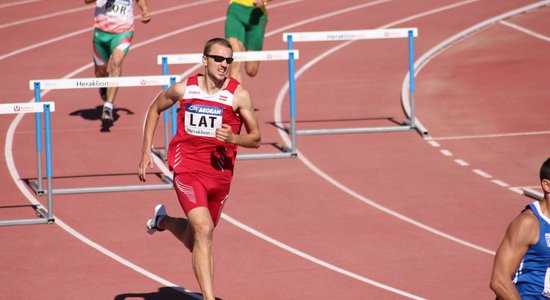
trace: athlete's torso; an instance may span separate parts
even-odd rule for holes
[[[234,134],[239,134],[241,127],[241,118],[233,110],[234,93],[239,83],[231,77],[226,87],[219,92],[212,95],[206,93],[198,86],[199,74],[188,78],[187,84],[178,115],[177,122],[178,128],[176,134],[170,143],[168,157],[170,167],[175,173],[188,172],[200,172],[223,177],[231,176],[232,174],[237,152],[237,145],[227,144],[216,139],[215,132],[222,124],[230,125]]]
[[[120,33],[134,30],[134,25],[133,0],[97,0],[94,18],[94,27],[103,31],[111,33]]]
[[[539,237],[538,242],[529,248],[516,273],[514,281],[522,299],[547,299],[546,297],[550,297],[550,283],[546,277],[550,277],[550,248],[550,219],[545,216],[541,211],[539,202],[534,202],[528,205],[537,218],[539,223]],[[546,290],[548,294],[545,298],[542,292]]]

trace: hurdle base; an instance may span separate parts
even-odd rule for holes
[[[162,190],[168,190],[173,188],[172,184],[158,184],[154,185],[140,185],[118,186],[94,187],[66,188],[64,189],[52,189],[52,195],[82,194],[89,193],[117,192],[139,191]],[[41,191],[40,195],[48,195],[47,191]]]
[[[37,218],[25,219],[0,220],[0,227],[3,226],[29,225],[44,224],[50,224],[55,223],[55,218],[48,218],[48,214],[47,210],[40,205],[32,205],[32,207],[35,211]]]
[[[239,155],[237,156],[237,160],[248,160],[261,159],[282,158],[292,158],[297,157],[297,153],[266,153],[264,154],[249,154]]]
[[[168,190],[173,188],[172,182],[171,178],[163,174],[159,175],[164,184],[135,185],[121,186],[86,187],[69,188],[59,189],[52,189],[51,194],[53,195],[80,194],[89,193],[116,192],[140,191],[161,190]],[[40,196],[44,196],[48,195],[47,190],[39,190],[37,182],[30,180],[29,185],[34,191],[36,195]]]
[[[544,197],[543,193],[539,192],[529,188],[523,188],[522,190],[524,195],[533,199],[538,200],[540,201],[544,199]]]
[[[379,127],[367,127],[345,128],[319,129],[300,130],[296,130],[296,135],[311,135],[334,134],[347,134],[364,133],[387,132],[399,132],[410,131],[416,128],[413,126],[408,125],[406,126],[401,126]]]
[[[153,148],[152,151],[152,153],[158,157],[164,162],[168,161],[167,160],[167,155],[165,150],[163,149],[157,149]]]
[[[4,220],[0,221],[0,226],[7,226],[26,225],[45,224],[49,224],[54,223],[54,219],[48,219],[36,218],[34,219],[26,219],[8,220]]]

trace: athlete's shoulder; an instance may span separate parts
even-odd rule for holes
[[[539,224],[538,218],[530,207],[527,207],[511,222],[510,227],[510,231],[522,236],[526,239],[529,240],[529,244],[534,244],[538,240]]]

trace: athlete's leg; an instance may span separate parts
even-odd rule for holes
[[[245,69],[248,76],[252,77],[256,76],[259,70],[259,66],[260,62],[258,61],[249,61],[245,62]]]
[[[240,62],[234,61],[231,65],[230,72],[230,76],[234,78],[240,82],[242,82],[241,67],[241,66]],[[245,48],[242,42],[235,38],[230,37],[232,38],[228,38],[228,40],[232,47],[234,53],[235,52],[240,52],[245,51]]]
[[[120,77],[122,74],[122,69],[123,61],[126,55],[127,51],[122,50],[116,47],[113,52],[110,59],[111,67],[110,77]],[[118,91],[118,87],[109,87],[107,91],[107,102],[114,103],[115,98]]]
[[[107,68],[110,55],[109,36],[105,33],[97,29],[94,30],[93,49],[94,73],[97,78],[108,77],[109,75]],[[107,88],[103,87],[99,89],[100,95],[103,101],[107,101]]]
[[[167,215],[157,226],[162,229],[165,229],[169,231],[178,239],[184,244],[189,251],[193,251],[193,236],[191,227],[188,220],[184,218],[177,218]]]
[[[261,51],[263,48],[264,35],[268,20],[266,15],[259,9],[253,9],[251,15],[250,23],[245,33],[245,47],[247,51]],[[247,61],[245,64],[245,70],[247,74],[251,77],[256,76],[259,70],[260,61]]]
[[[212,250],[212,243],[214,227],[215,227],[211,217],[210,212],[207,207],[197,207],[190,211],[188,215],[189,221],[193,232],[194,240],[192,255],[192,262],[194,271],[202,292],[204,300],[215,300],[213,283],[214,269],[214,264]]]

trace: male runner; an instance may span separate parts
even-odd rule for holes
[[[550,299],[550,157],[541,166],[539,177],[544,196],[541,201],[535,201],[530,204],[510,223],[503,240],[495,255],[493,269],[490,284],[491,288],[500,300],[509,299]]]
[[[228,76],[233,53],[231,46],[227,40],[220,38],[213,38],[205,44],[202,60],[204,67],[204,74],[195,75],[172,85],[158,96],[150,106],[145,125],[141,160],[138,171],[139,178],[144,182],[147,167],[153,167],[153,160],[151,152],[154,132],[160,115],[166,109],[179,102],[180,108],[177,119],[178,129],[169,146],[168,155],[169,166],[174,173],[173,184],[179,201],[188,219],[169,217],[163,204],[155,206],[154,215],[147,223],[147,229],[150,234],[167,229],[191,251],[194,272],[205,300],[214,300],[212,240],[214,229],[218,222],[224,205],[228,198],[238,146],[253,148],[259,147],[261,138],[252,100],[248,92],[235,79]],[[241,133],[241,128],[243,123],[247,133]]]
[[[86,4],[96,2],[94,21],[93,56],[96,77],[119,77],[122,73],[122,65],[125,57],[129,50],[134,33],[134,27],[133,0],[84,0]],[[104,103],[101,117],[103,125],[108,127],[112,125],[113,119],[113,104],[119,87],[100,87],[100,95]],[[142,22],[147,23],[152,19],[148,7],[147,0],[135,0],[142,13]],[[111,68],[109,73],[107,69],[110,62]]]
[[[225,38],[229,41],[232,46],[234,51],[238,52],[247,51],[261,51],[263,47],[264,34],[268,19],[266,6],[270,0],[231,0],[227,10],[225,25]],[[259,69],[259,61],[246,61],[245,68],[247,74],[252,77],[256,76]],[[239,63],[235,62],[231,69],[231,76],[242,82],[241,68]]]

